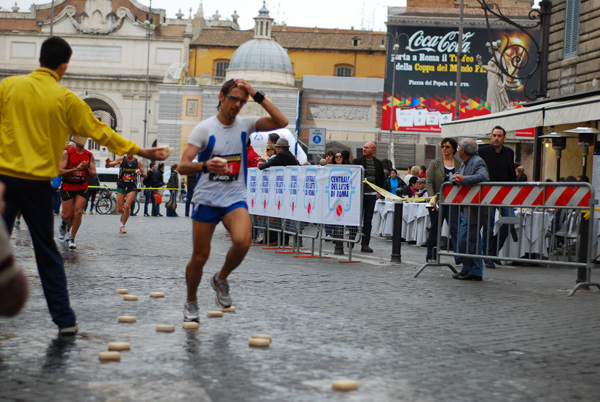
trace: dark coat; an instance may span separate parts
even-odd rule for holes
[[[505,146],[501,149],[500,153],[497,153],[492,145],[486,145],[488,146],[483,146],[478,150],[478,154],[484,161],[488,169],[489,177],[489,182],[512,182],[516,181],[516,174],[514,164],[514,152],[512,149]]]
[[[375,169],[376,177],[374,184],[384,189],[385,183],[385,179],[386,179],[383,167],[383,163],[377,158],[373,157]],[[366,173],[367,165],[366,158],[363,156],[357,158],[352,161],[352,165],[362,165]],[[365,193],[370,192],[375,192],[372,188],[366,184],[364,184],[363,189]]]
[[[261,170],[273,166],[280,166],[299,165],[298,161],[292,153],[288,150],[284,150],[284,151],[277,153],[274,157],[270,158],[267,162],[260,165],[257,167]]]

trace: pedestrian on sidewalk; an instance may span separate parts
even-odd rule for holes
[[[441,142],[442,157],[436,159],[431,162],[427,171],[426,183],[428,196],[437,196],[434,207],[429,208],[430,225],[427,243],[426,262],[432,262],[436,261],[435,247],[440,245],[437,244],[438,230],[438,221],[440,217],[449,224],[450,239],[452,243],[452,250],[456,253],[458,244],[457,239],[459,221],[458,220],[458,209],[454,207],[443,206],[440,212],[439,203],[439,196],[443,183],[448,182],[451,175],[457,172],[462,165],[461,159],[456,155],[458,144],[454,138],[444,138]]]
[[[459,156],[463,162],[457,173],[450,177],[450,181],[456,185],[460,185],[471,186],[481,182],[488,181],[489,177],[486,165],[482,158],[477,155],[477,145],[473,139],[463,139],[460,143],[458,149]],[[467,211],[460,210],[459,253],[470,254],[475,255],[479,253],[478,247],[481,243],[481,234],[480,236],[481,223],[485,218],[485,213],[486,209],[481,207],[467,207]],[[453,275],[453,279],[464,280],[482,281],[483,273],[483,260],[480,258],[468,257],[462,257],[462,270],[458,273]]]
[[[366,142],[363,147],[363,155],[351,161],[353,165],[359,165],[363,166],[365,179],[370,182],[382,188],[385,186],[385,176],[382,163],[379,159],[375,158],[376,146],[374,142]],[[382,196],[367,184],[363,184],[363,236],[361,240],[361,252],[371,253],[374,251],[369,247],[372,225],[372,219],[377,198],[378,200]]]

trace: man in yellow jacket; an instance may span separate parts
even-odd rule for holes
[[[166,159],[162,148],[150,148],[142,149],[134,143],[120,136],[109,127],[96,119],[88,105],[72,92],[58,83],[67,70],[72,52],[70,45],[63,38],[51,37],[42,44],[39,61],[41,66],[28,75],[10,77],[0,82],[0,181],[6,185],[5,201],[6,207],[3,216],[8,228],[12,228],[17,211],[21,211],[31,233],[40,278],[53,322],[58,325],[60,334],[73,336],[77,331],[75,312],[71,309],[67,288],[67,283],[61,256],[54,240],[51,178],[58,176],[59,166],[65,143],[71,133],[93,138],[97,143],[104,145],[112,152],[122,155],[129,152],[150,159]]]

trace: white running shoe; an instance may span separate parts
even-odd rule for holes
[[[69,249],[75,249],[77,248],[76,243],[75,243],[73,238],[71,238],[67,241],[69,242],[68,245]]]
[[[64,240],[66,235],[67,231],[66,223],[61,223],[59,229],[59,238],[60,240]]]
[[[199,310],[197,301],[187,301],[185,304],[183,312],[184,319],[182,320],[185,322],[199,322]]]

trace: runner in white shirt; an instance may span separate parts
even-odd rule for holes
[[[223,86],[219,95],[218,115],[204,121],[193,129],[177,170],[182,175],[199,174],[193,197],[193,254],[186,268],[187,300],[184,309],[184,321],[199,321],[199,312],[197,300],[197,292],[203,273],[203,268],[210,254],[211,239],[217,224],[222,221],[231,236],[232,244],[221,270],[211,278],[211,285],[215,291],[217,304],[223,307],[228,307],[232,304],[227,279],[233,270],[239,266],[248,251],[251,240],[251,223],[246,202],[246,179],[247,159],[246,142],[250,134],[257,131],[270,131],[288,126],[288,120],[271,102],[244,80],[228,80]],[[237,117],[249,95],[264,108],[270,117]]]

